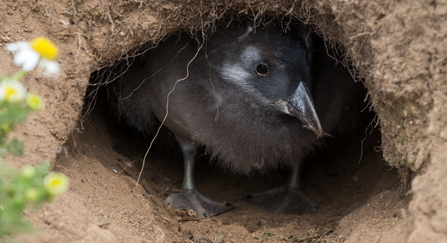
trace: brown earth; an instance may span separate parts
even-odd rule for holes
[[[71,178],[70,190],[54,202],[46,205],[37,212],[25,212],[38,230],[34,235],[18,236],[17,240],[25,242],[321,242],[447,242],[447,197],[443,190],[447,186],[446,151],[447,123],[446,117],[447,87],[445,80],[447,58],[446,34],[447,6],[445,1],[317,1],[191,1],[112,1],[108,0],[68,1],[18,1],[0,2],[1,33],[0,45],[44,35],[53,40],[61,48],[60,61],[64,71],[58,80],[45,79],[34,73],[23,81],[28,88],[44,97],[46,108],[30,117],[27,123],[19,127],[15,134],[26,142],[27,157],[6,160],[15,167],[47,160],[55,161],[55,170],[63,172]],[[359,143],[344,148],[353,153],[338,153],[329,159],[346,162],[309,165],[304,176],[304,190],[320,204],[319,212],[309,215],[273,215],[243,201],[242,196],[246,193],[279,185],[284,176],[282,171],[251,177],[235,176],[203,163],[198,180],[204,193],[217,200],[228,200],[235,204],[235,210],[211,219],[200,219],[180,211],[167,210],[163,206],[163,198],[171,191],[180,187],[181,159],[178,155],[168,155],[160,150],[152,151],[141,180],[142,187],[135,187],[139,162],[145,151],[145,143],[124,143],[125,139],[113,132],[100,108],[86,105],[87,115],[82,111],[91,73],[116,61],[132,56],[177,30],[193,30],[212,27],[214,22],[229,14],[254,16],[256,21],[262,21],[262,14],[285,16],[302,20],[328,39],[340,43],[345,47],[348,58],[364,81],[381,125],[383,162],[380,154],[368,150],[359,165]],[[8,73],[18,70],[10,65],[11,55],[0,49],[1,71]],[[413,172],[409,174],[405,168],[410,168]]]

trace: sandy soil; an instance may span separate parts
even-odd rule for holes
[[[373,151],[367,151],[359,164],[360,152],[358,142],[343,146],[324,156],[319,156],[310,164],[304,167],[303,176],[304,190],[321,205],[316,213],[307,215],[274,215],[243,200],[244,196],[251,192],[261,191],[282,185],[288,177],[286,171],[272,171],[266,175],[236,176],[208,163],[206,157],[201,160],[196,171],[197,183],[203,193],[218,201],[229,201],[235,205],[235,210],[209,219],[199,218],[180,210],[165,209],[163,202],[166,196],[181,189],[182,175],[182,158],[180,152],[160,146],[151,152],[143,173],[140,186],[136,187],[136,181],[143,156],[148,145],[148,141],[132,138],[109,123],[106,115],[101,114],[104,109],[95,109],[85,121],[83,133],[73,133],[56,159],[55,170],[66,173],[72,180],[70,190],[55,202],[49,205],[32,217],[39,227],[38,240],[44,242],[64,241],[69,242],[254,242],[308,242],[313,239],[322,242],[333,242],[341,240],[348,242],[375,242],[402,223],[410,197],[405,196],[406,189],[398,178],[397,171],[386,165],[380,153]],[[34,242],[37,236],[21,236],[23,242]],[[371,140],[378,139],[372,136]]]
[[[28,88],[44,97],[47,108],[29,118],[28,123],[19,127],[15,135],[26,141],[28,155],[23,158],[8,158],[6,162],[16,167],[46,160],[55,161],[54,169],[68,175],[72,179],[69,191],[54,202],[46,205],[39,212],[27,211],[26,215],[35,225],[37,233],[16,237],[20,242],[445,242],[447,238],[447,197],[444,191],[447,184],[446,158],[447,106],[447,86],[445,82],[447,49],[445,45],[447,7],[445,2],[425,1],[390,2],[386,1],[365,2],[301,1],[259,2],[253,1],[191,2],[175,1],[63,1],[45,0],[32,2],[17,0],[0,3],[0,45],[44,35],[54,40],[61,50],[61,64],[64,70],[58,81],[50,80],[33,73],[23,81]],[[200,219],[181,211],[167,210],[162,206],[165,196],[181,187],[181,156],[161,148],[152,151],[143,172],[140,186],[136,187],[136,180],[147,143],[141,140],[130,141],[109,122],[109,117],[99,108],[83,101],[94,94],[89,87],[91,73],[120,59],[135,55],[173,31],[211,26],[226,13],[254,15],[259,21],[262,14],[287,15],[313,25],[316,31],[344,45],[349,58],[364,79],[381,125],[383,154],[367,150],[359,164],[359,142],[354,143],[322,158],[317,158],[303,170],[304,190],[321,205],[314,215],[273,215],[244,201],[244,194],[280,185],[286,173],[281,171],[251,177],[234,176],[207,163],[205,157],[199,166],[197,180],[202,191],[214,199],[231,201],[236,207],[233,211],[210,219]],[[17,69],[11,66],[9,54],[0,49],[1,71],[11,73]]]

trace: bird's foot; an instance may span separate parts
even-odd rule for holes
[[[172,194],[167,197],[164,202],[165,206],[169,208],[189,210],[191,209],[196,212],[197,216],[204,217],[211,217],[225,212],[233,209],[233,205],[229,203],[221,203],[215,202],[207,198],[194,189],[181,193]]]
[[[300,214],[311,213],[315,211],[318,205],[313,200],[308,197],[299,189],[293,189],[286,185],[278,188],[272,189],[265,192],[253,194],[247,196],[247,201],[257,205],[273,213],[280,214]]]

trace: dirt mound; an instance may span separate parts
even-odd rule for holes
[[[444,81],[446,70],[446,17],[447,7],[444,3],[429,1],[390,2],[386,1],[364,2],[300,1],[225,1],[219,2],[185,1],[57,1],[49,0],[33,2],[19,0],[0,3],[0,16],[2,20],[1,45],[43,35],[53,40],[61,50],[62,74],[58,82],[31,75],[24,82],[27,87],[45,99],[47,108],[35,114],[15,133],[27,143],[27,157],[7,161],[15,167],[45,160],[56,160],[55,169],[65,173],[73,180],[69,192],[37,213],[26,213],[39,230],[37,235],[19,237],[26,242],[80,241],[95,242],[276,242],[283,241],[298,242],[312,239],[354,242],[440,242],[447,239],[447,199],[443,190],[447,182],[445,141],[447,135],[446,102],[447,87]],[[256,179],[240,178],[216,172],[213,168],[204,166],[204,180],[209,176],[217,179],[214,186],[232,185],[214,197],[232,197],[238,208],[232,212],[208,220],[198,219],[188,215],[174,215],[161,205],[168,188],[178,188],[179,171],[170,166],[154,151],[152,171],[145,171],[144,189],[135,186],[136,167],[124,168],[131,157],[118,154],[113,147],[115,137],[106,129],[105,116],[98,111],[91,112],[88,118],[81,113],[91,73],[115,62],[136,55],[177,30],[191,30],[212,28],[217,20],[229,15],[236,16],[252,16],[255,23],[261,22],[264,16],[276,15],[300,20],[313,26],[315,31],[329,40],[342,44],[357,73],[363,78],[381,126],[383,154],[386,162],[399,170],[388,170],[373,154],[370,162],[352,169],[328,168],[315,178],[305,178],[307,191],[322,205],[318,214],[301,216],[272,215],[248,205],[238,197],[260,183]],[[2,70],[9,73],[17,70],[4,61],[1,66]],[[0,51],[1,60],[11,60],[8,53]],[[411,179],[411,190],[401,183]],[[404,168],[410,168],[413,172],[411,178]],[[93,109],[93,103],[87,103],[87,110]],[[339,179],[327,177],[335,172]],[[168,158],[173,163],[180,158]],[[234,190],[241,183],[244,187]]]

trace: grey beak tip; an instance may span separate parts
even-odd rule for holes
[[[307,125],[304,125],[304,127],[312,131],[316,134],[317,138],[321,138],[322,137],[325,135],[326,135],[321,127],[313,127],[313,126],[311,127]]]
[[[315,133],[317,136],[317,138],[323,137],[324,133],[323,130],[319,130],[315,131]]]

